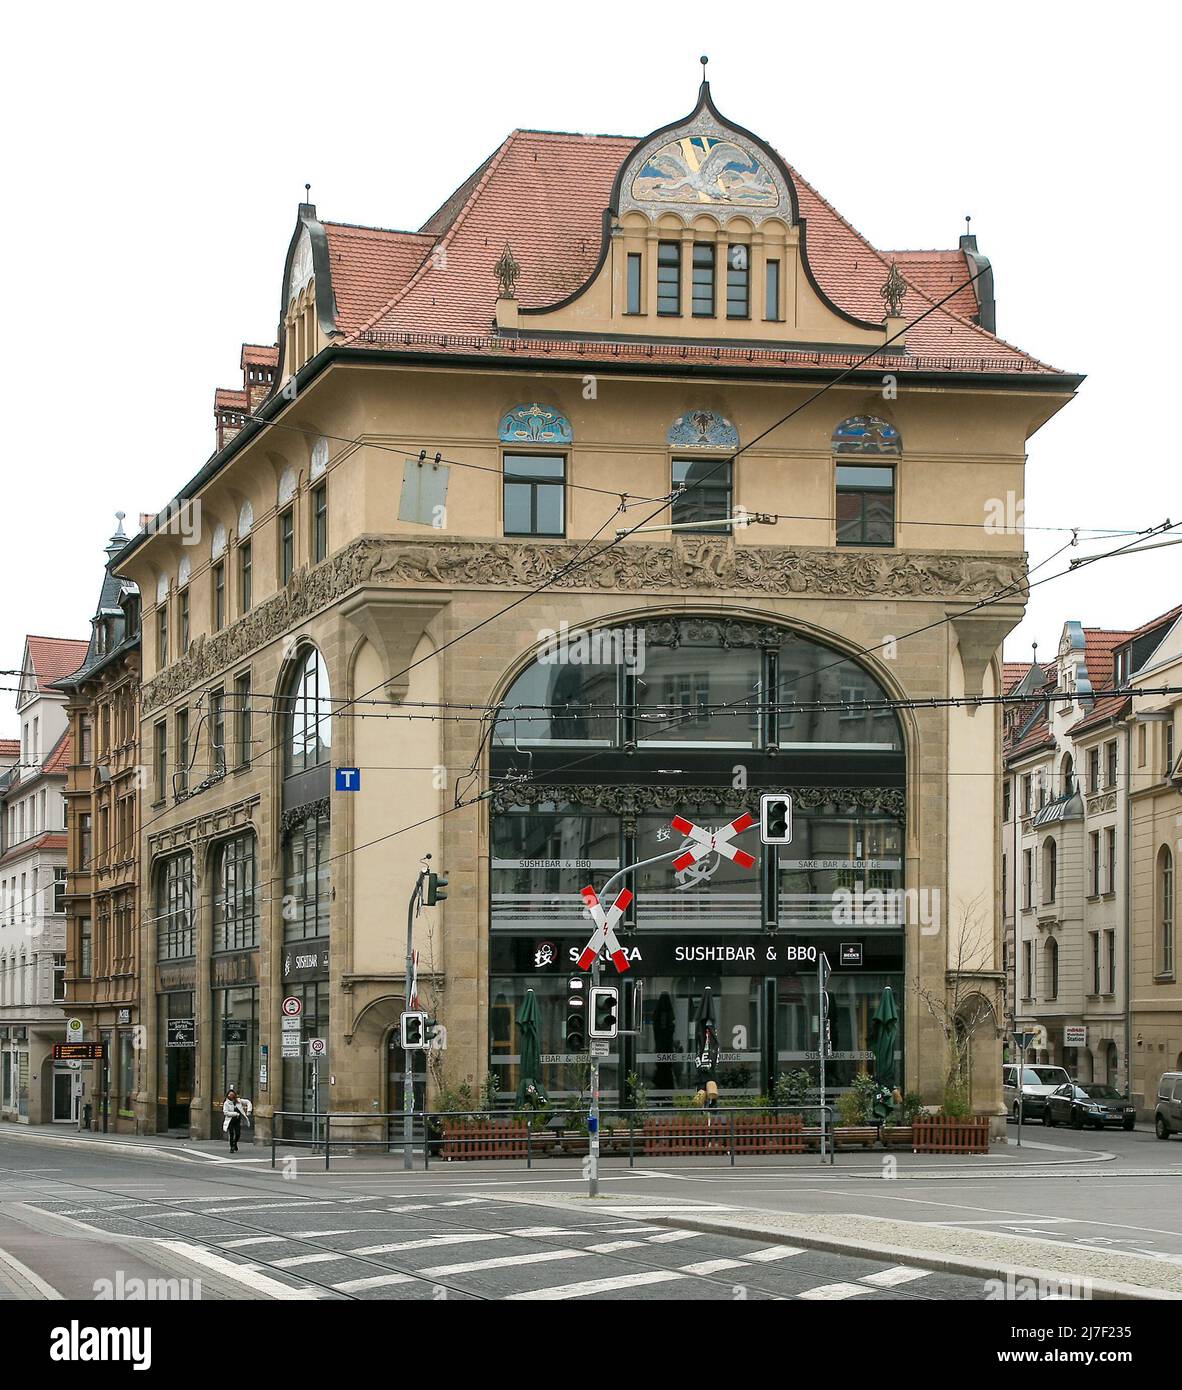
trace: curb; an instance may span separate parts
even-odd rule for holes
[[[891,1260],[900,1264],[989,1279],[1015,1277],[1071,1284],[1086,1281],[1094,1297],[1109,1300],[1155,1301],[1182,1301],[1182,1293],[1154,1287],[1099,1280],[1042,1267],[997,1263],[986,1260],[822,1235],[800,1234],[784,1226],[737,1221],[653,1215],[649,1218],[654,1224],[706,1233],[717,1233],[758,1240],[772,1239],[830,1253]]]
[[[96,1138],[78,1138],[32,1132],[24,1127],[13,1126],[0,1129],[0,1139],[7,1138],[10,1132],[15,1136],[19,1136],[18,1142],[41,1142],[102,1151],[109,1153],[125,1153],[130,1155],[166,1157],[190,1162],[194,1161],[194,1155],[204,1156],[197,1150],[185,1152],[171,1146],[156,1146],[151,1144],[108,1140]]]

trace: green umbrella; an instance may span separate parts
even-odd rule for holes
[[[528,1103],[545,1103],[547,1098],[541,1083],[540,1014],[534,990],[530,987],[516,1016],[519,1031],[520,1076],[516,1099],[518,1107]]]
[[[899,1015],[890,986],[885,986],[878,1007],[872,1019],[870,1029],[870,1045],[875,1059],[875,1080],[890,1091],[896,1084],[896,1068],[895,1053]]]

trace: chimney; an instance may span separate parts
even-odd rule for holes
[[[243,373],[243,391],[247,400],[248,413],[254,414],[273,392],[278,368],[278,347],[243,343],[239,362]]]
[[[216,429],[217,451],[221,451],[245,425],[249,407],[249,401],[246,391],[237,391],[225,388],[218,388],[215,392],[215,401],[214,408]]]

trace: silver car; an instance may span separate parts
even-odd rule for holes
[[[1169,1072],[1162,1075],[1159,1081],[1155,1114],[1155,1134],[1160,1139],[1168,1139],[1171,1134],[1182,1134],[1182,1072]]]
[[[1018,1081],[1018,1064],[1007,1064],[1003,1069],[1003,1098],[1009,1117],[1017,1122],[1019,1105],[1021,1101],[1023,1122],[1043,1116],[1048,1097],[1061,1086],[1069,1084],[1071,1079],[1064,1068],[1051,1065],[1027,1065],[1021,1068],[1022,1074],[1021,1087]]]

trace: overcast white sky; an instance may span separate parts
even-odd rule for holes
[[[691,109],[705,52],[719,109],[767,139],[879,248],[953,247],[967,213],[995,270],[1000,335],[1057,366],[1089,375],[1078,398],[1030,441],[1027,518],[1029,526],[1139,527],[1182,517],[1178,440],[1169,425],[1175,388],[1178,7],[993,3],[988,8],[925,3],[816,5],[594,4],[405,5],[257,0],[255,4],[23,6],[10,12],[1,111],[6,140],[3,379],[7,387],[0,669],[19,665],[25,633],[86,637],[116,508],[134,518],[163,505],[211,453],[213,387],[237,384],[241,341],[274,341],[283,259],[306,180],[322,217],[415,229],[514,126],[641,135]],[[1108,561],[1038,589],[1006,655],[1026,657],[1032,638],[1051,651],[1066,617],[1113,628],[1136,625],[1182,599],[1182,547]],[[1036,531],[1027,540],[1035,564],[1065,539]],[[0,732],[15,732],[12,695],[0,691]]]

